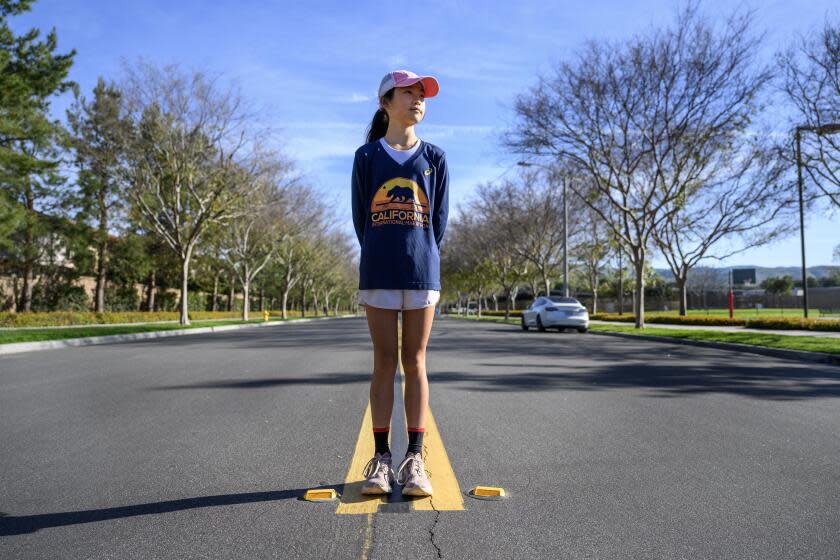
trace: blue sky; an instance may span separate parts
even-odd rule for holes
[[[417,129],[418,136],[442,147],[447,153],[451,179],[452,210],[469,196],[477,184],[515,173],[515,162],[499,148],[499,134],[513,122],[513,98],[589,38],[617,40],[671,20],[678,3],[655,0],[590,0],[586,3],[533,1],[501,2],[373,2],[169,1],[38,0],[30,13],[12,19],[14,30],[57,28],[60,53],[75,47],[78,55],[70,74],[88,97],[98,77],[120,78],[122,58],[132,62],[141,57],[159,64],[176,62],[186,68],[200,68],[239,82],[245,97],[261,109],[269,124],[278,130],[278,142],[297,162],[309,181],[334,202],[336,217],[351,236],[349,178],[354,150],[363,143],[363,132],[376,108],[375,90],[386,71],[403,68],[438,77],[441,93],[427,102],[427,115]],[[745,3],[760,8],[756,15],[757,28],[767,32],[764,57],[831,17],[840,15],[832,0],[789,0]],[[832,264],[832,250],[840,241],[837,219],[813,213],[806,225],[809,264]],[[798,235],[764,248],[751,250],[723,264],[794,265],[800,263]],[[703,1],[700,9],[709,15],[729,13],[731,2]],[[67,101],[56,101],[55,111],[63,111]]]

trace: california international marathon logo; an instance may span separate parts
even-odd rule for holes
[[[429,204],[426,195],[416,182],[410,179],[399,177],[390,180],[383,184],[375,193],[371,206],[371,218],[373,226],[392,224],[406,225],[427,228],[429,224]]]

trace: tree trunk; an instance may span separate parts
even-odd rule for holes
[[[306,285],[305,287],[306,282],[305,281],[301,283],[301,317],[305,317],[306,305]]]
[[[261,285],[259,292],[259,298],[260,312],[264,312],[265,310],[265,298],[264,289]]]
[[[592,311],[593,315],[597,314],[598,304],[598,296],[597,289],[593,289],[593,298]]]
[[[290,289],[288,288],[286,289],[285,289],[282,295],[282,317],[284,320],[288,318],[287,314],[287,310],[288,296]]]
[[[217,270],[214,277],[214,283],[212,299],[212,311],[215,312],[218,310],[218,292],[220,272],[221,271]]]
[[[96,278],[95,301],[95,312],[99,313],[104,312],[104,300],[106,277],[105,255],[106,253],[106,243],[100,239],[97,254],[97,271]]]
[[[545,294],[547,297],[551,295],[550,288],[550,281],[547,275],[543,272],[542,276],[543,278],[545,290]]]
[[[535,299],[539,296],[537,289],[538,282],[536,279],[532,279],[529,283],[530,283],[530,287],[532,292],[532,296],[534,300]]]
[[[22,308],[17,311],[30,312],[32,308],[33,289],[34,277],[34,262],[27,260],[24,264],[23,284],[22,291]]]
[[[245,321],[249,320],[249,306],[250,308],[249,295],[250,281],[247,276],[247,271],[245,277],[243,284],[243,299],[242,320]]]
[[[641,329],[645,327],[644,320],[644,271],[645,257],[643,249],[636,252],[634,266],[635,266],[636,280],[634,304],[635,322],[636,328]]]
[[[679,295],[679,316],[687,316],[687,276],[682,277],[675,277],[677,288]]]
[[[147,286],[148,291],[147,296],[146,308],[148,312],[153,312],[155,307],[156,278],[156,274],[153,268],[149,273],[148,277]]]
[[[316,317],[319,315],[319,302],[318,298],[317,289],[316,289],[313,284],[312,290],[314,313]]]
[[[512,289],[508,286],[505,290],[505,314],[504,316],[505,320],[508,320],[510,316],[511,304],[511,299]]]
[[[519,285],[514,285],[511,291],[511,310],[515,310],[516,308],[516,304],[515,304],[519,289]]]
[[[34,237],[32,220],[35,220],[34,207],[34,195],[31,188],[30,177],[25,178],[25,207],[27,211],[27,216],[25,226],[25,233],[23,282],[22,297],[23,301],[22,308],[22,312],[30,312],[32,308],[32,304],[34,277],[34,269],[36,260],[33,256],[34,252]]]
[[[624,293],[623,288],[623,274],[622,251],[620,245],[618,249],[619,259],[619,268],[618,272],[619,276],[618,281],[618,296],[619,316],[623,315],[623,297]]]
[[[235,279],[232,273],[229,277],[229,286],[227,308],[227,312],[232,312],[234,308],[235,290]]]
[[[99,230],[98,249],[97,256],[98,260],[97,267],[97,278],[96,293],[95,312],[104,312],[104,298],[106,278],[106,266],[108,235],[107,209],[105,198],[105,191],[100,189],[98,193],[99,213]]]
[[[188,290],[189,266],[192,248],[190,247],[182,259],[181,276],[181,294],[180,317],[180,325],[189,325],[190,323],[188,312],[189,308],[188,303]]]

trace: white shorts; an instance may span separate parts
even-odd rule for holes
[[[368,306],[385,309],[398,310],[407,310],[424,308],[431,305],[435,305],[440,299],[440,291],[436,290],[386,289],[370,289],[368,290],[359,290],[357,301],[358,305]]]

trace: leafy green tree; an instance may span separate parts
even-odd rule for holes
[[[764,289],[768,293],[776,297],[778,302],[778,296],[789,294],[794,286],[794,281],[792,277],[788,275],[781,277],[771,277],[764,280],[760,283],[760,287]]]
[[[76,50],[63,54],[56,54],[57,38],[54,28],[44,40],[39,42],[40,31],[35,28],[20,36],[15,36],[8,24],[8,17],[21,14],[31,8],[32,0],[3,0],[0,4],[0,189],[4,195],[0,199],[0,212],[9,215],[17,225],[14,235],[16,252],[12,257],[18,261],[24,284],[18,310],[31,311],[35,268],[42,254],[39,240],[48,232],[39,212],[47,209],[45,203],[55,198],[57,188],[62,182],[58,170],[62,131],[60,124],[48,117],[51,98],[72,86],[72,82],[66,80]]]
[[[127,196],[127,186],[118,170],[122,149],[121,138],[125,137],[128,124],[121,111],[121,93],[115,85],[107,85],[101,76],[94,90],[94,99],[89,102],[75,89],[75,102],[67,114],[69,124],[73,134],[72,143],[75,152],[78,171],[78,220],[90,224],[94,229],[94,244],[96,248],[96,270],[95,311],[102,312],[105,308],[105,288],[110,248],[110,229],[118,223],[124,209]]]

